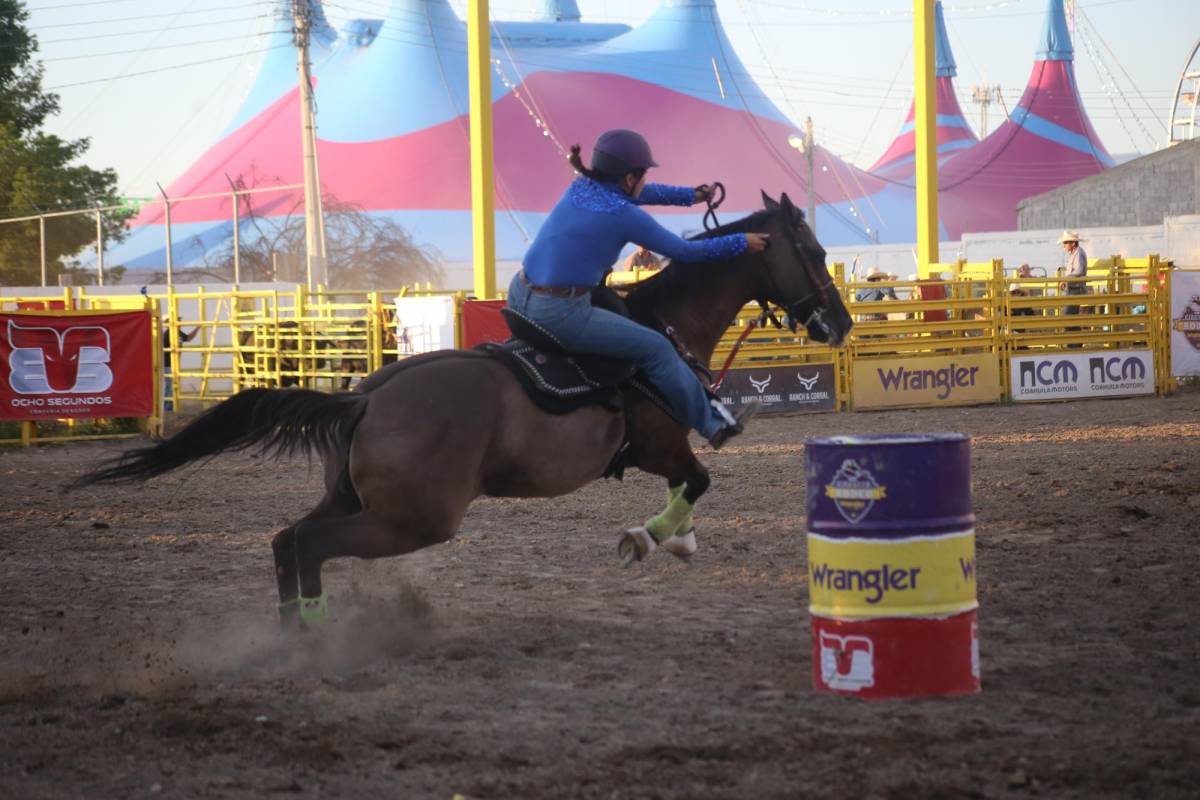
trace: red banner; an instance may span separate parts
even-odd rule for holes
[[[503,342],[511,338],[511,334],[500,312],[505,305],[505,301],[497,300],[471,300],[463,303],[462,308],[463,340],[462,344],[464,349],[470,349],[482,343],[496,343]]]
[[[12,314],[0,314],[0,419],[15,420],[94,417],[150,417],[154,410],[154,358],[151,314],[145,311],[132,312]]]

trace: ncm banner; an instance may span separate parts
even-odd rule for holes
[[[759,369],[747,368],[730,370],[725,376],[717,393],[723,404],[736,408],[754,401],[761,402],[761,413],[782,412],[826,411],[836,410],[836,372],[831,362],[798,366],[763,368]]]
[[[0,314],[0,419],[27,420],[73,417],[150,417],[154,410],[154,357],[151,318],[149,311],[126,312],[76,312],[68,314]]]
[[[1092,397],[1142,395],[1155,393],[1153,352],[1149,350],[1113,350],[1091,353],[1015,356],[1011,360],[1011,374],[1012,400],[1026,402]]]
[[[856,359],[853,369],[853,404],[856,409],[954,405],[995,402],[1001,394],[999,365],[995,354],[981,353],[967,355],[924,357],[900,357],[884,359]]]

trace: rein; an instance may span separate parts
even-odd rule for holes
[[[724,184],[718,181],[711,184],[711,190],[705,198],[707,209],[703,218],[703,225],[706,231],[711,231],[720,226],[716,213],[716,211],[724,201],[726,196],[726,190]]]

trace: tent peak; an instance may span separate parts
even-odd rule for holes
[[[1064,5],[1064,0],[1049,0],[1044,28],[1039,41],[1036,56],[1039,61],[1073,61],[1073,47],[1067,22]]]
[[[946,29],[942,4],[940,0],[935,3],[935,49],[936,77],[953,77],[957,76],[956,63],[949,42]]]

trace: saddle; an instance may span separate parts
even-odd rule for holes
[[[620,386],[634,377],[636,370],[632,363],[604,357],[569,354],[555,336],[535,322],[508,308],[502,308],[501,313],[514,338],[500,344],[486,343],[477,347],[496,359],[511,371],[536,405],[547,413],[563,414],[591,405],[603,405],[618,411],[624,407]]]

